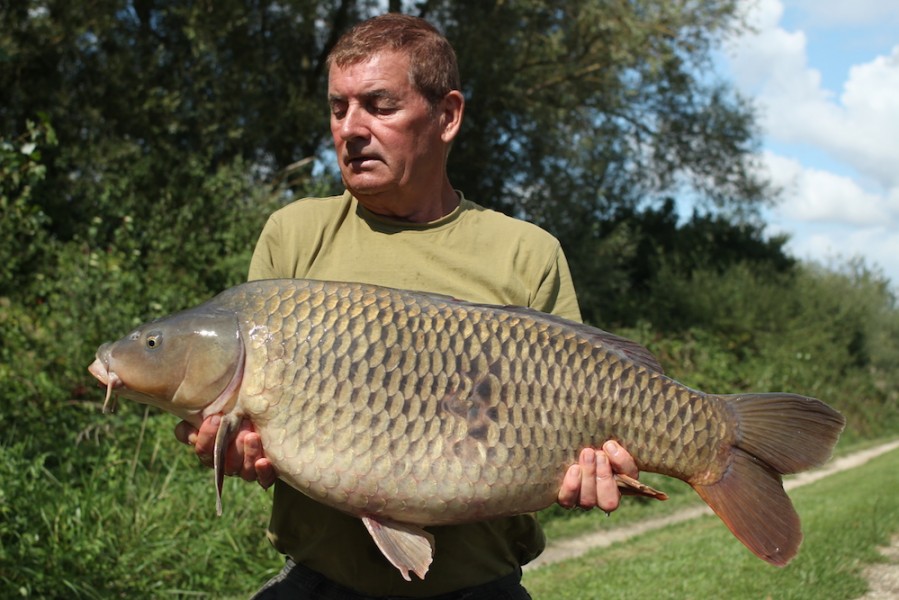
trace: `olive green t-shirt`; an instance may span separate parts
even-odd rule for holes
[[[433,223],[413,224],[389,220],[367,211],[348,192],[339,197],[302,199],[286,206],[271,215],[258,241],[249,269],[249,279],[296,278],[359,282],[449,295],[464,300],[504,305],[527,306],[575,320],[581,319],[568,266],[558,241],[539,227],[482,207],[462,197],[457,210]],[[426,528],[435,536],[435,557],[424,580],[405,581],[391,564],[382,556],[360,520],[313,501],[279,480],[276,484],[268,537],[279,551],[336,582],[368,595],[425,596],[441,594],[482,583],[510,574],[544,550],[545,538],[533,515],[524,515],[469,524]]]

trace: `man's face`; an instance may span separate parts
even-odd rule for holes
[[[420,190],[443,181],[446,145],[443,139],[440,111],[432,111],[426,99],[413,87],[409,77],[409,60],[403,53],[381,52],[367,61],[342,68],[333,64],[330,70],[328,95],[331,112],[331,129],[340,170],[346,187],[357,197],[384,195],[392,196],[399,192]]]

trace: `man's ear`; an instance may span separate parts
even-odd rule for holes
[[[444,142],[449,143],[454,139],[460,130],[464,111],[464,97],[460,91],[456,90],[452,90],[442,99],[439,107],[442,131],[441,136]]]

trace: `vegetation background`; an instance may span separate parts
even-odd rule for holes
[[[592,324],[638,339],[657,354],[671,376],[710,392],[790,390],[822,398],[848,417],[845,444],[894,433],[899,425],[899,318],[894,287],[876,269],[856,260],[825,266],[798,262],[784,252],[785,238],[767,235],[760,208],[778,200],[778,192],[753,168],[759,140],[754,107],[714,74],[712,50],[739,27],[735,1],[669,2],[658,0],[430,0],[417,2],[348,0],[24,0],[0,3],[0,417],[0,597],[80,597],[217,596],[255,589],[281,562],[263,537],[270,498],[258,488],[230,480],[226,490],[226,517],[214,518],[211,476],[171,435],[175,420],[126,402],[114,419],[100,415],[101,394],[86,371],[96,347],[143,321],[193,305],[243,280],[256,237],[270,211],[296,198],[341,191],[329,148],[324,57],[338,35],[355,22],[388,8],[423,15],[442,27],[458,50],[467,101],[466,123],[449,161],[453,184],[480,203],[538,223],[563,240],[586,318]]]

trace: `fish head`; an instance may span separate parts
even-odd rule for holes
[[[245,354],[236,315],[232,312],[202,306],[142,325],[118,341],[100,345],[95,360],[87,369],[108,389],[103,412],[109,412],[115,405],[110,401],[112,394],[158,407],[198,426],[206,416],[227,410],[236,399],[242,377]]]

